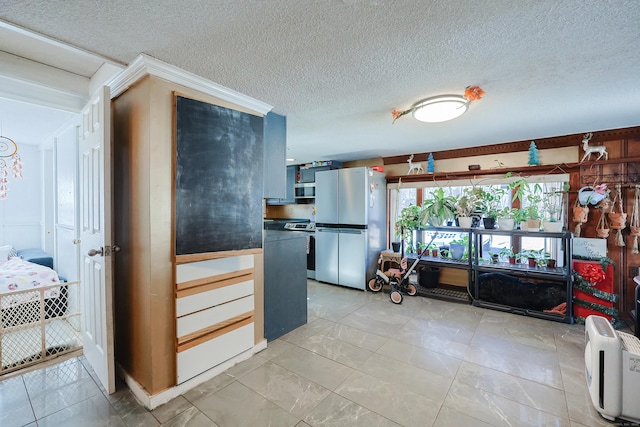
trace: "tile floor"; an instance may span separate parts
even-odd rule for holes
[[[569,426],[574,427],[611,425],[599,417],[588,399],[583,370],[583,327],[552,322],[421,297],[406,297],[402,305],[393,305],[386,294],[374,294],[308,281],[308,324],[269,344],[268,349],[151,412],[140,406],[126,386],[121,385],[115,394],[107,396],[82,356],[30,373],[0,381],[0,423],[1,427],[24,426],[217,426],[221,427],[302,426]]]

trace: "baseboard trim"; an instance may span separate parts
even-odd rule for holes
[[[267,340],[263,340],[250,349],[206,371],[201,374],[182,383],[154,395],[149,395],[146,390],[119,365],[117,367],[119,375],[123,378],[125,382],[140,404],[150,410],[154,409],[185,393],[186,392],[220,374],[237,364],[248,359],[257,353],[267,348]]]

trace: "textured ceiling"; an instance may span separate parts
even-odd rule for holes
[[[333,158],[345,160],[423,152],[640,125],[640,2],[636,0],[599,1],[595,0],[424,0],[420,1],[348,0],[184,0],[180,1],[128,0],[89,2],[82,0],[12,1],[0,0],[0,19],[125,64],[142,52],[274,106],[274,111],[287,116],[289,155],[301,162]],[[440,94],[462,94],[467,85],[480,85],[486,92],[484,99],[473,103],[467,113],[454,121],[437,124],[420,123],[408,115],[391,124],[391,109],[406,109],[420,99]]]

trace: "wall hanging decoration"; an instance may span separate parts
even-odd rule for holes
[[[587,206],[582,206],[579,202],[578,198],[575,205],[573,209],[573,221],[576,222],[576,226],[574,230],[574,234],[576,237],[580,237],[581,230],[581,226],[588,221],[589,207]]]
[[[484,96],[485,92],[478,86],[468,86],[465,90],[463,95],[439,95],[424,99],[416,103],[408,109],[404,110],[393,109],[392,114],[392,123],[395,123],[397,119],[412,112],[415,119],[423,122],[434,123],[447,121],[459,117],[467,111],[471,102],[479,100]]]
[[[408,175],[415,173],[413,174],[423,173],[424,171],[420,163],[415,163],[415,164],[412,162],[414,157],[413,153],[407,161],[409,165]]]
[[[599,208],[601,212],[600,214],[600,218],[598,224],[596,228],[596,237],[605,239],[608,238],[610,231],[606,218],[606,213],[604,208]]]
[[[613,204],[612,211],[608,214],[609,218],[610,228],[614,230],[617,234],[615,241],[617,246],[626,246],[622,235],[622,231],[626,228],[626,223],[627,215],[624,211],[623,205],[621,184],[617,184],[615,187],[616,191],[616,194],[613,200]],[[615,207],[617,201],[619,212],[615,212]]]
[[[22,161],[20,156],[18,153],[18,146],[13,140],[7,137],[0,136],[0,201],[8,198],[8,184],[9,170],[10,168],[14,179],[23,178],[22,171]],[[10,161],[12,165],[8,165]]]
[[[594,205],[598,204],[606,198],[609,192],[607,188],[607,184],[601,184],[594,187],[590,186],[586,186],[581,188],[578,193],[578,197],[580,204],[585,205],[591,204]]]
[[[596,161],[600,159],[604,156],[606,161],[608,158],[608,154],[605,146],[589,146],[589,141],[592,137],[592,133],[588,133],[583,135],[582,146],[583,144],[583,149],[585,153],[583,157],[580,162],[581,163],[585,161],[588,157],[590,160],[591,154],[598,154]]]
[[[541,164],[540,163],[538,155],[538,150],[536,145],[534,141],[531,141],[529,151],[529,157],[528,164],[533,166]]]
[[[633,236],[632,254],[636,254],[640,253],[638,245],[638,238],[640,235],[640,185],[635,185],[635,195],[634,200],[633,209],[630,222],[631,236]]]

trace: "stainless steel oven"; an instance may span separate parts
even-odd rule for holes
[[[307,262],[307,277],[315,280],[315,262],[316,264],[315,255],[316,242],[315,233],[315,223],[307,222],[292,222],[290,223],[285,223],[284,230],[306,234],[307,240],[307,252],[306,256]]]

